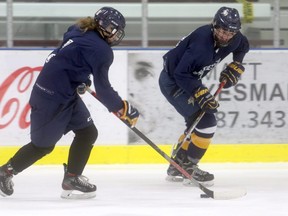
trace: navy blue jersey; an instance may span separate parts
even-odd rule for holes
[[[42,70],[37,79],[33,89],[44,96],[56,101],[63,103],[73,99],[75,96],[77,86],[87,81],[89,75],[93,74],[93,80],[96,92],[99,99],[108,109],[110,111],[114,112],[120,110],[123,106],[122,99],[112,87],[109,81],[108,74],[109,68],[113,61],[114,56],[111,48],[97,31],[92,31],[82,32],[78,26],[74,25],[69,27],[68,31],[64,35],[63,42],[60,47],[54,50],[47,58]]]
[[[202,83],[201,79],[227,56],[231,53],[233,54],[233,61],[242,62],[245,55],[249,50],[249,44],[247,38],[239,32],[235,35],[229,45],[221,48],[215,49],[215,43],[212,29],[212,25],[207,25],[200,27],[181,40],[176,47],[169,51],[164,56],[165,68],[170,76],[174,78],[178,86],[188,93],[191,96],[194,92]]]

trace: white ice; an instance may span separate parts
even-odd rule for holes
[[[165,182],[165,175],[167,165],[163,164],[159,165],[88,165],[83,174],[89,178],[91,182],[98,186],[96,198],[88,200],[65,200],[60,198],[63,169],[61,165],[49,166],[33,166],[13,178],[15,193],[9,197],[0,197],[0,216],[106,216],[288,216],[288,163],[229,163],[209,164],[203,163],[200,168],[213,172],[216,178],[215,184],[211,189],[218,191],[231,191],[239,189],[247,189],[247,195],[241,198],[230,200],[200,199],[201,190],[196,187],[186,187],[179,183]]]

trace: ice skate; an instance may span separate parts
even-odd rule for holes
[[[193,178],[194,179],[203,185],[207,187],[213,186],[214,184],[213,179],[214,181],[214,175],[209,173],[209,172],[201,170],[198,166],[198,165],[193,164],[190,160],[188,163],[183,163],[183,167]],[[184,177],[183,181],[183,185],[188,186],[194,186],[193,182],[192,182],[188,179]]]
[[[68,199],[87,199],[94,198],[96,195],[96,185],[89,183],[88,178],[82,175],[73,175],[67,172],[67,166],[68,165],[64,164],[64,178],[62,184],[63,191],[61,195],[61,198]]]
[[[167,170],[167,175],[166,180],[172,182],[181,182],[183,181],[183,177],[182,173],[178,171],[178,169],[174,167],[174,166],[170,164]],[[177,164],[183,168],[183,163],[187,161],[188,161],[186,154],[184,150],[180,149],[176,155],[173,159]]]
[[[174,166],[170,164],[167,170],[167,175],[166,180],[172,182],[182,182],[183,180],[183,176]],[[176,163],[181,166],[181,164],[179,164],[179,162],[175,160]]]
[[[12,181],[13,175],[9,173],[9,170],[8,170],[6,165],[0,167],[0,195],[4,197],[12,195],[14,191],[13,188],[14,185]]]
[[[178,140],[178,143],[173,146],[171,154],[172,159],[180,166],[182,167],[183,163],[183,162],[188,160],[187,158],[186,151],[184,150],[180,147],[186,136],[186,133],[185,133],[181,135]],[[182,173],[177,170],[174,166],[170,164],[167,170],[167,175],[166,180],[172,182],[181,182],[183,181],[183,177]],[[189,138],[182,144],[188,145],[190,141],[190,138]]]
[[[180,149],[176,155],[175,158],[173,158],[176,163],[180,166],[187,172],[197,181],[205,186],[210,187],[208,186],[213,186],[214,175],[202,170],[198,168],[198,166],[188,159],[187,154],[186,156],[186,151]],[[170,164],[167,171],[167,175],[166,180],[172,182],[182,182],[186,186],[192,186],[193,184],[190,180],[183,176],[183,174],[176,169],[173,165]]]

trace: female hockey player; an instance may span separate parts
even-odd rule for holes
[[[179,42],[176,47],[169,51],[164,56],[164,67],[160,75],[159,82],[161,91],[166,98],[174,107],[178,113],[184,117],[187,128],[178,140],[178,145],[182,146],[175,156],[175,161],[187,171],[196,180],[207,186],[213,184],[214,175],[202,170],[198,168],[198,163],[205,153],[216,130],[216,119],[214,114],[217,110],[219,104],[211,94],[207,88],[202,82],[202,78],[227,56],[231,53],[233,54],[233,60],[220,75],[220,81],[226,80],[225,89],[236,85],[244,69],[242,62],[245,55],[249,50],[249,44],[247,38],[240,33],[241,25],[239,14],[235,8],[221,7],[215,15],[211,24],[200,27]],[[167,171],[167,181],[183,181],[181,173],[176,169],[170,165]],[[204,110],[205,114],[192,133],[188,135],[187,131],[197,115],[199,110]],[[184,184],[190,184],[189,179],[184,179]],[[181,145],[186,135],[189,137]]]
[[[67,166],[64,163],[64,178],[62,184],[63,192],[61,198],[91,198],[95,196],[96,186],[90,183],[82,174],[87,162],[94,143],[98,137],[98,132],[85,105],[77,93],[84,93],[87,85],[91,84],[89,77],[92,73],[95,88],[99,99],[107,108],[111,112],[115,112],[122,120],[127,122],[132,128],[135,124],[139,116],[138,110],[134,108],[126,101],[121,99],[117,92],[112,88],[108,79],[108,70],[113,61],[113,52],[111,46],[118,45],[124,37],[125,19],[121,13],[115,9],[110,7],[104,7],[95,13],[94,19],[90,17],[81,19],[74,25],[72,25],[64,35],[63,42],[60,47],[54,50],[47,58],[42,70],[37,79],[34,85],[29,102],[31,107],[31,142],[21,147],[11,159],[4,165],[0,169],[0,194],[4,196],[12,195],[14,191],[13,186],[12,177],[29,167],[41,158],[51,152],[60,138],[69,131],[73,131],[75,135],[74,139],[70,147]],[[73,191],[83,192],[76,194]]]

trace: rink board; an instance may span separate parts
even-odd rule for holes
[[[251,50],[245,58],[245,75],[235,88],[221,90],[218,99],[221,105],[217,113],[218,127],[211,146],[201,162],[277,162],[288,161],[288,132],[288,112],[287,108],[288,94],[288,76],[287,72],[288,64],[288,49],[284,50]],[[170,156],[171,144],[176,142],[185,129],[182,118],[165,99],[159,90],[158,78],[162,68],[162,55],[168,50],[114,50],[115,59],[110,69],[110,81],[121,96],[126,99],[138,108],[141,115],[136,127]],[[30,110],[28,104],[30,94],[34,82],[42,68],[43,62],[51,50],[0,50],[0,163],[6,162],[22,146],[30,142]],[[89,161],[90,164],[119,164],[168,163],[159,154],[130,130],[91,95],[86,94],[81,97],[89,110],[99,132],[98,138]],[[60,164],[67,161],[68,148],[75,134],[70,132],[59,141],[53,153],[40,160],[37,164]],[[216,90],[220,72],[231,60],[230,56],[214,68],[204,80],[213,93]]]
[[[246,144],[242,145],[224,144],[218,144],[216,145],[211,145],[201,162],[275,162],[288,162],[288,144]],[[167,163],[165,159],[149,145],[136,145],[132,146],[122,145],[108,145],[103,146],[94,146],[88,164],[148,164]],[[56,146],[53,152],[37,162],[37,164],[61,164],[67,161],[69,146]],[[19,148],[19,146],[0,146],[0,163],[6,162]],[[158,145],[159,148],[167,154],[170,155],[171,145]]]
[[[216,114],[217,122],[217,132],[213,138],[213,144],[264,144],[287,143],[288,113],[287,107],[288,97],[288,75],[287,71],[288,65],[288,50],[252,50],[247,55],[244,62],[246,70],[240,82],[233,88],[223,89],[218,97],[220,106]],[[137,128],[156,144],[174,144],[185,129],[185,125],[183,119],[168,102],[159,90],[158,78],[163,67],[162,56],[167,50],[115,50],[114,56],[115,60],[111,66],[109,76],[112,85],[122,98],[126,99],[140,111],[140,117],[137,123]],[[0,146],[19,146],[30,142],[30,108],[28,104],[31,90],[36,79],[41,70],[43,62],[51,50],[0,50]],[[125,126],[100,103],[89,94],[83,94],[82,98],[90,112],[93,120],[99,131],[99,135],[96,144],[103,145],[146,145],[143,141]],[[215,67],[203,80],[212,92],[216,91],[220,73],[231,60],[231,55]],[[69,145],[74,136],[71,132],[62,137],[56,145],[60,146]]]

